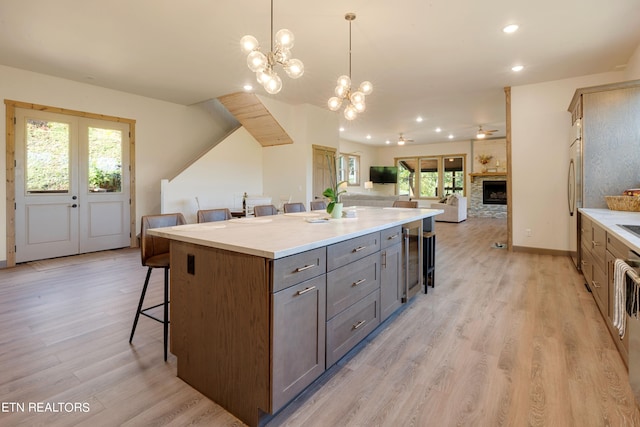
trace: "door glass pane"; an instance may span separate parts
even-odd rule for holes
[[[397,194],[407,196],[414,197],[415,193],[414,188],[416,159],[398,159],[396,164],[398,169],[397,182]]]
[[[438,197],[438,158],[422,158],[420,161],[420,197]]]
[[[444,191],[445,195],[454,194],[464,195],[464,181],[463,157],[446,157],[443,159],[444,163]]]
[[[25,184],[27,193],[68,193],[70,189],[70,157],[69,153],[70,147],[69,124],[43,120],[31,119],[26,119],[26,153]]]
[[[89,191],[94,192],[122,192],[122,132],[119,130],[88,127],[88,145],[89,143],[88,151],[89,155],[88,159],[89,165],[88,171],[89,175]]]

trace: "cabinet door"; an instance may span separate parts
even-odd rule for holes
[[[272,363],[273,368],[272,391],[272,413],[274,413],[292,399],[324,372],[325,368],[326,278],[325,274],[273,294],[272,306],[273,314]]]
[[[380,296],[381,314],[381,322],[390,316],[402,304],[403,288],[401,269],[402,258],[401,254],[402,244],[397,244],[383,250],[381,254]]]

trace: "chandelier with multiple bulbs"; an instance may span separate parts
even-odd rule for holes
[[[351,23],[356,17],[355,13],[346,13],[345,20],[349,21],[349,75],[343,75],[338,78],[335,90],[335,96],[328,99],[328,108],[333,111],[337,111],[341,107],[343,102],[347,102],[344,111],[344,115],[347,120],[354,120],[358,114],[364,112],[366,108],[365,99],[366,95],[372,94],[373,86],[368,80],[361,83],[357,90],[352,90],[351,71]]]
[[[256,73],[257,81],[262,84],[266,91],[271,94],[277,94],[282,89],[282,81],[274,69],[276,64],[280,64],[283,68],[288,76],[294,79],[301,77],[304,72],[304,66],[301,60],[297,59],[291,58],[291,50],[294,44],[294,36],[292,32],[286,29],[279,30],[275,35],[275,43],[274,45],[273,24],[273,0],[271,2],[271,50],[266,55],[260,51],[260,46],[258,40],[253,36],[249,35],[245,35],[240,41],[243,52],[248,54],[247,59],[247,63],[250,70]]]

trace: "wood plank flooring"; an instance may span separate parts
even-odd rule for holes
[[[331,370],[268,423],[272,426],[605,426],[640,426],[640,416],[627,381],[627,372],[593,300],[567,257],[515,253],[490,247],[496,242],[506,242],[506,221],[471,218],[460,224],[437,223],[436,288],[420,295]],[[142,317],[131,347],[127,341],[146,269],[140,265],[138,250],[126,249],[25,265],[0,271],[0,425],[95,426],[238,426],[244,424],[176,377],[176,359],[171,354],[166,364],[162,357],[162,326]],[[153,272],[148,302],[161,301],[162,272]],[[29,410],[29,404],[57,403],[58,412]],[[83,403],[86,410],[67,412],[64,404]]]

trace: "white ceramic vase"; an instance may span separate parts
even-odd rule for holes
[[[344,203],[335,203],[332,211],[331,216],[333,218],[342,218],[343,204]]]

